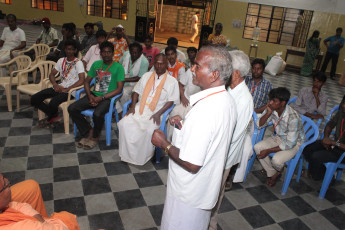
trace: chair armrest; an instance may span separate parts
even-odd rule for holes
[[[71,94],[75,89],[77,93],[78,91],[78,90],[83,88],[84,87],[82,84],[81,86],[75,87],[71,89],[68,91],[68,96],[67,103],[69,106],[71,99]],[[80,97],[80,94],[79,95]]]
[[[85,92],[85,88],[84,87],[76,91],[76,96],[75,97],[76,101],[80,99],[80,97],[81,93]]]
[[[165,125],[167,118],[168,114],[171,112],[175,105],[174,103],[173,105],[166,110],[163,114],[163,117],[161,121],[160,128],[163,132],[164,130]]]
[[[32,46],[25,50],[15,51],[16,52],[18,56],[24,54],[24,53],[29,51],[33,49],[34,47],[34,45],[32,45]]]
[[[127,112],[129,104],[132,102],[132,99],[129,100],[125,103],[123,107],[123,111],[122,115],[124,116]]]
[[[111,98],[111,102],[109,107],[109,111],[111,115],[112,114],[114,106],[115,106],[115,103],[116,99],[120,98],[122,96],[123,92],[123,89],[122,92],[119,94]]]
[[[13,59],[8,62],[0,64],[0,67],[2,67],[10,65],[16,61]]]

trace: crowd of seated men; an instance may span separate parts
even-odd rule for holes
[[[77,144],[77,148],[92,149],[98,144],[104,123],[104,116],[109,108],[112,97],[122,94],[116,105],[116,109],[120,113],[126,101],[131,100],[129,108],[117,125],[119,129],[119,155],[122,161],[137,165],[143,165],[152,158],[155,146],[151,143],[152,134],[162,123],[162,114],[175,104],[170,116],[178,115],[183,119],[193,107],[190,103],[190,96],[203,90],[192,83],[199,65],[196,61],[197,49],[191,47],[187,49],[188,60],[183,52],[178,49],[178,40],[172,37],[168,39],[166,48],[161,51],[152,46],[152,37],[145,37],[145,47],[136,42],[130,43],[122,25],[115,26],[109,33],[103,30],[101,22],[97,24],[98,30],[95,34],[93,23],[86,23],[84,27],[86,35],[81,41],[74,23],[64,23],[61,30],[63,38],[58,42],[57,31],[51,27],[49,18],[44,18],[42,22],[44,29],[38,36],[36,43],[43,43],[56,48],[47,56],[47,60],[55,61],[56,65],[48,77],[53,87],[45,89],[31,96],[31,105],[43,111],[47,117],[37,122],[39,127],[54,127],[54,123],[60,122],[58,105],[66,101],[70,90],[83,85],[86,95],[69,106],[68,111],[80,134]],[[263,169],[261,173],[267,177],[267,186],[274,186],[282,173],[285,163],[294,157],[305,140],[301,114],[313,119],[325,119],[328,96],[321,90],[326,81],[325,73],[313,73],[313,86],[301,89],[299,93],[295,105],[287,105],[291,95],[288,89],[283,87],[275,88],[263,75],[266,63],[261,59],[255,59],[250,64],[248,56],[241,51],[231,51],[233,73],[225,88],[236,102],[237,118],[237,125],[234,131],[224,170],[219,200],[212,213],[210,228],[216,223],[216,217],[224,192],[231,188],[232,182],[237,183],[243,181],[248,160],[253,153],[250,140],[255,127],[261,128],[273,121],[273,136],[266,138],[253,147]],[[17,198],[14,191],[19,185],[10,187],[8,180],[0,176],[1,199],[0,210],[0,225],[13,224],[19,227],[12,229],[23,229],[22,226],[47,225],[52,227],[46,229],[78,229],[74,216],[67,213],[57,213],[48,219],[38,189],[35,193],[35,202],[28,198]],[[324,138],[306,147],[302,153],[310,163],[309,175],[316,180],[322,179],[325,172],[323,162],[336,161],[345,149],[344,123],[345,105],[345,97],[340,103],[340,109],[326,126]],[[16,26],[16,17],[11,14],[6,17],[9,27],[5,28],[0,41],[0,63],[13,59],[13,51],[25,48],[26,44],[25,33]],[[221,36],[222,24],[216,24],[216,34],[210,38],[209,43],[218,43],[225,45],[225,37]],[[92,127],[82,114],[83,110],[94,108]],[[169,121],[168,128],[168,140],[172,140],[174,130],[178,124]],[[335,140],[329,139],[332,128],[336,128]],[[259,118],[255,125],[251,118],[254,111]],[[28,191],[28,187],[24,186],[19,190]],[[56,74],[60,74],[60,81],[56,80]],[[268,157],[270,153],[276,153],[273,158]],[[251,66],[251,75],[248,74]]]

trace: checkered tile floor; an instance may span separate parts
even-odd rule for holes
[[[62,124],[53,130],[34,127],[37,120],[37,112],[29,106],[28,97],[23,96],[21,102],[23,108],[21,112],[7,112],[6,100],[2,89],[0,89],[0,171],[14,183],[29,179],[34,179],[40,184],[46,207],[49,213],[65,210],[77,215],[81,229],[105,229],[109,230],[118,229],[159,229],[165,196],[168,161],[168,157],[164,158],[160,164],[149,162],[141,167],[126,164],[120,161],[118,154],[118,144],[117,135],[113,131],[111,147],[106,147],[104,138],[97,147],[91,151],[86,151],[76,148],[73,135],[64,135]],[[294,229],[328,230],[345,228],[345,184],[344,180],[335,183],[327,192],[326,199],[320,201],[317,196],[321,185],[309,179],[303,178],[299,184],[292,180],[286,196],[281,196],[282,180],[275,187],[269,188],[264,185],[265,179],[259,174],[260,166],[256,161],[252,171],[244,183],[234,185],[232,190],[226,193],[220,210],[219,221],[219,229]],[[266,76],[273,83],[274,87],[285,86],[291,90],[293,97],[303,87],[311,84],[311,79],[286,72],[282,76],[274,77]],[[333,81],[329,80],[324,88],[329,97],[328,111],[341,100],[344,90]],[[15,101],[15,91],[13,91],[13,100]]]

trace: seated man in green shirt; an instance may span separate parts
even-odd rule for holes
[[[121,98],[116,104],[116,108],[118,112],[122,111],[123,106],[131,97],[132,91],[135,85],[140,79],[148,70],[149,66],[149,63],[147,59],[144,55],[142,45],[136,42],[129,44],[129,51],[126,51],[122,57],[119,62],[124,68],[125,72],[125,84]]]
[[[75,102],[69,106],[68,110],[73,122],[75,122],[82,138],[78,143],[76,147],[87,149],[91,149],[95,147],[99,140],[100,135],[104,122],[104,116],[109,109],[111,98],[121,93],[124,85],[124,68],[118,63],[113,61],[114,47],[111,42],[105,41],[100,45],[100,49],[102,60],[95,61],[91,67],[85,80],[84,85],[86,96]],[[90,124],[80,112],[94,107],[93,119],[94,127],[92,128]],[[90,83],[94,77],[95,79],[95,86],[93,91],[90,90]]]

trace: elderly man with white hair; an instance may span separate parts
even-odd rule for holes
[[[229,93],[234,99],[236,104],[237,116],[237,120],[236,125],[231,141],[230,148],[228,153],[224,171],[223,176],[221,188],[217,205],[213,208],[209,228],[209,230],[217,230],[217,213],[221,204],[225,192],[226,182],[228,177],[232,166],[238,164],[241,160],[248,161],[248,159],[243,159],[244,154],[244,148],[245,142],[250,148],[245,150],[247,151],[251,149],[250,137],[249,138],[249,143],[246,143],[245,139],[248,139],[247,128],[251,120],[254,108],[253,100],[248,88],[245,83],[244,78],[248,73],[250,68],[250,63],[249,59],[247,55],[241,51],[235,50],[237,51],[229,51],[232,60],[232,64],[233,72],[232,76],[226,86],[230,86],[227,89]],[[230,175],[230,182],[232,179]]]
[[[191,109],[182,122],[180,116],[171,117],[170,122],[175,124],[172,144],[167,140],[164,133],[160,130],[155,130],[151,140],[153,144],[164,149],[169,156],[169,170],[167,184],[167,192],[162,219],[161,230],[206,230],[208,227],[212,208],[216,205],[220,189],[224,167],[237,117],[235,101],[223,86],[232,73],[231,57],[226,49],[222,47],[205,46],[200,50],[195,59],[195,63],[191,69],[193,73],[193,83],[201,88],[200,92],[190,96]]]

